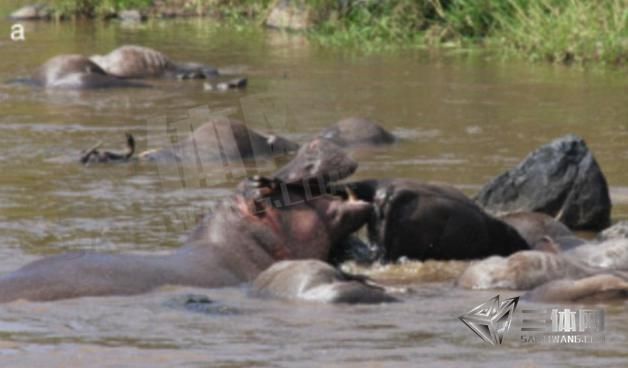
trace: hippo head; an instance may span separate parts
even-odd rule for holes
[[[326,138],[343,147],[358,146],[377,146],[395,143],[397,139],[393,134],[387,131],[376,122],[367,118],[357,117],[350,117],[341,120],[319,133],[319,136]]]
[[[218,146],[220,151],[219,155],[229,159],[241,160],[254,159],[257,157],[269,157],[283,155],[290,152],[296,151],[299,147],[297,144],[279,136],[271,135],[267,136],[254,130],[249,128],[246,124],[238,120],[226,117],[211,117],[207,122],[196,128],[192,134],[188,137],[184,143],[184,149],[193,149],[195,155],[207,156],[216,155],[218,152]]]
[[[298,144],[280,136],[271,134],[266,137],[266,144],[268,148],[273,155],[279,155],[297,151],[299,148]]]
[[[273,245],[280,248],[270,252],[274,259],[299,259],[310,258],[327,260],[330,251],[334,245],[342,241],[366,223],[372,214],[372,204],[351,197],[343,199],[324,192],[318,192],[307,187],[307,185],[287,183],[280,180],[261,177],[254,177],[244,181],[239,185],[238,206],[248,221],[263,225],[262,234],[270,230],[277,239]]]
[[[319,137],[300,148],[295,158],[279,170],[272,176],[287,183],[306,182],[312,182],[317,181],[321,184],[331,182],[345,178],[354,173],[357,168],[357,163],[350,158],[343,149],[331,141],[325,138]]]
[[[248,266],[245,273],[240,275],[240,279],[251,280],[274,262],[287,259],[310,259],[329,260],[330,252],[345,241],[350,235],[369,221],[373,211],[372,204],[349,195],[336,196],[331,193],[327,184],[314,180],[307,180],[312,176],[328,179],[331,173],[325,169],[336,167],[329,158],[334,158],[346,169],[347,165],[353,171],[357,165],[345,156],[344,152],[332,143],[318,139],[301,148],[295,159],[271,178],[257,176],[243,181],[238,185],[235,196],[224,202],[204,220],[191,235],[189,242],[214,243],[226,243],[234,254],[242,255],[233,263],[241,263],[246,259]],[[346,170],[340,177],[346,176]],[[331,154],[328,158],[326,152]]]

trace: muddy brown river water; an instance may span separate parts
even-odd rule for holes
[[[51,56],[62,53],[100,54],[129,42],[156,48],[177,60],[192,60],[244,70],[250,79],[246,92],[206,93],[198,81],[156,83],[153,89],[76,92],[47,91],[0,83],[0,274],[45,255],[76,250],[157,253],[177,248],[194,219],[211,201],[224,197],[244,173],[239,168],[210,170],[202,182],[150,164],[81,167],[76,161],[81,150],[102,139],[107,146],[121,146],[125,130],[136,134],[141,148],[151,147],[150,132],[163,127],[163,121],[184,121],[192,109],[203,107],[242,119],[258,130],[272,131],[303,142],[328,124],[348,115],[369,115],[403,138],[402,144],[361,158],[357,177],[401,177],[454,184],[470,195],[491,178],[517,163],[530,151],[559,136],[572,132],[583,137],[597,158],[611,186],[614,220],[628,219],[628,75],[625,70],[588,70],[502,61],[485,53],[411,51],[372,55],[317,48],[299,37],[247,29],[227,29],[214,26],[209,21],[157,22],[140,25],[85,23],[26,23],[26,42],[13,42],[8,38],[10,23],[0,20],[0,81],[26,75]],[[456,317],[498,293],[505,297],[521,293],[497,291],[465,291],[454,288],[452,282],[465,265],[459,262],[413,262],[364,271],[377,277],[394,280],[415,290],[397,304],[372,306],[333,306],[261,300],[247,296],[246,286],[213,290],[165,288],[143,296],[87,298],[46,303],[16,302],[0,306],[0,367],[293,367],[476,366],[507,367],[628,367],[628,301],[593,305],[606,311],[606,343],[589,345],[530,345],[519,342],[517,319],[502,346],[492,347],[482,342]],[[189,293],[210,297],[217,305],[202,311],[185,310],[177,300]]]

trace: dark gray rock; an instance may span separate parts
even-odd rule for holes
[[[567,135],[557,139],[533,152],[514,168],[495,178],[481,189],[475,198],[476,202],[490,212],[503,213],[522,211],[541,212],[549,215],[573,229],[582,229],[599,230],[607,227],[610,223],[611,204],[607,182],[598,164],[582,139],[574,135]]]

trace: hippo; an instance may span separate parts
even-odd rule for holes
[[[582,277],[588,275],[584,271],[567,263],[565,259],[554,253],[535,250],[528,250],[514,253],[508,257],[494,256],[472,263],[460,276],[456,282],[457,286],[468,289],[499,289],[528,290],[553,280],[568,277]]]
[[[104,70],[107,74],[120,78],[167,78],[190,79],[204,79],[214,77],[218,75],[218,70],[210,66],[196,63],[175,63],[162,53],[153,49],[147,47],[132,45],[125,45],[115,49],[106,55],[94,55],[89,58]]]
[[[366,277],[347,274],[320,260],[285,260],[274,264],[262,273],[254,280],[253,285],[256,294],[289,300],[311,301],[325,303],[370,304],[392,302],[397,302],[397,299],[387,294],[384,288],[374,285]]]
[[[457,281],[458,286],[471,289],[485,289],[502,288],[520,290],[529,290],[542,285],[548,282],[560,279],[579,279],[598,274],[610,274],[621,277],[628,277],[628,239],[613,239],[601,243],[593,242],[582,245],[567,251],[554,253],[534,250],[517,252],[507,257],[494,256],[471,264],[463,273]]]
[[[28,83],[48,88],[85,89],[109,88],[114,87],[146,87],[146,85],[132,81],[124,80],[108,74],[99,66],[87,58],[81,55],[71,54],[66,55],[60,55],[52,58],[45,63],[32,75],[31,79]]]
[[[391,133],[387,131],[376,122],[367,118],[357,117],[350,117],[341,120],[320,132],[318,136],[328,139],[342,147],[367,146],[375,146],[392,144],[396,142],[397,138]]]
[[[264,135],[248,128],[245,124],[238,120],[225,117],[213,117],[201,125],[180,142],[176,142],[168,147],[148,150],[137,155],[139,159],[151,161],[186,161],[191,162],[202,161],[222,161],[226,163],[233,162],[237,163],[244,159],[254,159],[258,157],[270,157],[282,155],[298,150],[299,145],[287,139],[274,135]]]
[[[241,160],[279,156],[298,150],[299,145],[285,138],[274,135],[267,136],[249,128],[243,123],[237,120],[224,117],[214,117],[201,125],[179,142],[173,143],[165,147],[142,151],[134,157],[135,149],[135,138],[127,132],[127,150],[123,152],[99,151],[100,142],[83,152],[79,162],[84,164],[97,163],[125,162],[135,159],[147,161],[170,162],[183,162],[196,163],[197,160],[202,162],[221,161],[226,164],[242,162]],[[169,138],[178,138],[176,135]],[[293,171],[299,167],[295,166]]]
[[[613,300],[617,299],[624,300],[628,299],[628,278],[609,274],[599,274],[579,279],[564,279],[554,280],[531,290],[522,296],[523,300],[538,302],[564,303],[567,302],[595,302]]]
[[[365,180],[343,184],[360,199],[373,203],[375,212],[368,225],[370,242],[380,249],[383,261],[394,261],[401,257],[420,260],[432,259],[436,260],[469,259],[483,258],[492,255],[508,255],[520,250],[530,249],[528,244],[514,228],[500,220],[489,215],[458,190],[450,186],[424,183],[403,179],[390,179],[388,180]],[[336,185],[334,190],[342,192],[344,188]]]
[[[89,252],[69,253],[48,257],[32,262],[13,272],[0,277],[0,303],[19,299],[46,301],[87,296],[130,295],[148,292],[164,285],[179,285],[208,288],[230,286],[252,281],[263,271],[278,261],[290,259],[312,259],[325,260],[334,244],[341,241],[364,224],[372,211],[372,204],[363,201],[343,199],[329,195],[321,195],[306,200],[304,187],[296,185],[282,185],[281,180],[256,177],[240,182],[233,196],[221,202],[198,225],[187,238],[183,247],[167,255],[113,254]],[[281,205],[286,195],[295,201],[287,205]]]
[[[612,238],[601,242],[591,242],[573,249],[564,253],[563,256],[570,260],[571,263],[577,264],[581,267],[590,268],[594,270],[601,270],[605,272],[612,270],[628,271],[628,239],[624,238]]]
[[[330,183],[342,178],[347,177],[354,173],[358,166],[357,162],[351,159],[344,150],[332,141],[325,138],[317,137],[300,148],[294,159],[289,162],[273,174],[274,177],[288,183],[303,182],[310,182],[311,185],[317,185],[321,183]]]
[[[321,191],[313,195],[309,187],[288,172],[287,176],[296,179],[289,183],[277,178],[253,177],[241,182],[231,197],[218,203],[188,235],[183,247],[167,255],[110,254],[87,252],[63,254],[42,259],[26,265],[16,271],[0,277],[0,303],[21,299],[40,301],[87,296],[116,295],[130,295],[148,292],[163,285],[180,285],[202,287],[216,287],[229,286],[251,281],[275,262],[290,259],[308,259],[327,260],[332,249],[345,241],[354,232],[365,224],[372,215],[372,204],[352,197],[346,199]],[[317,177],[329,177],[326,173],[330,168],[320,165],[308,172]],[[318,146],[312,146],[308,152],[313,152]],[[309,161],[302,159],[303,165]],[[290,167],[298,169],[296,164]]]
[[[622,220],[605,229],[597,235],[597,240],[602,241],[607,240],[615,238],[628,238],[628,221]]]
[[[552,217],[546,214],[538,212],[513,212],[497,217],[502,221],[515,228],[532,249],[552,251],[562,251],[574,248],[585,243],[587,241],[578,237],[566,226]],[[551,247],[557,247],[555,250]]]
[[[593,301],[624,300],[628,299],[628,239],[622,238],[612,238],[599,243],[593,242],[573,249],[562,254],[569,266],[579,268],[587,276],[575,277],[570,275],[547,282],[534,288],[521,297],[526,300],[540,302],[582,302]]]

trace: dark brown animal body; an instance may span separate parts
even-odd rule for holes
[[[452,187],[399,179],[390,180],[369,180],[346,184],[360,199],[374,203],[375,215],[369,223],[369,235],[371,242],[382,250],[384,260],[393,261],[401,257],[423,260],[428,259],[446,260],[451,259],[472,259],[481,258],[491,255],[508,255],[519,250],[529,249],[527,242],[509,225],[487,214],[460,191]]]
[[[583,244],[587,241],[578,237],[566,226],[552,217],[543,213],[537,212],[515,212],[500,216],[498,218],[516,229],[519,233],[526,241],[532,249],[558,251],[564,251]]]

